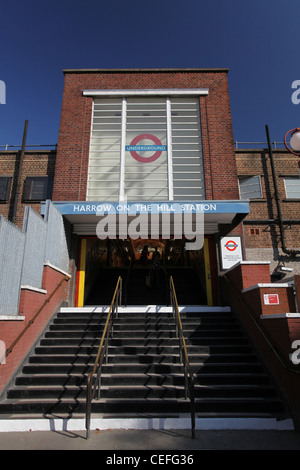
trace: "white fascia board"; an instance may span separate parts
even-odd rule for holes
[[[139,96],[153,96],[157,95],[166,96],[199,96],[208,95],[209,90],[205,88],[198,88],[196,89],[134,89],[130,90],[126,89],[87,89],[83,90],[83,96]]]

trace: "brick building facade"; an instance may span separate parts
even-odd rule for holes
[[[203,158],[205,179],[206,199],[239,199],[235,161],[227,75],[228,69],[212,70],[201,69],[197,70],[131,70],[126,71],[102,70],[65,70],[65,84],[61,115],[58,143],[56,171],[53,193],[53,200],[85,200],[86,194],[93,102],[93,95],[88,96],[83,94],[83,90],[88,89],[111,90],[124,90],[124,97],[129,90],[165,90],[165,97],[169,90],[184,90],[209,89],[209,95],[199,95],[200,114],[202,137]]]
[[[64,70],[65,82],[58,141],[53,193],[52,198],[72,226],[80,244],[85,237],[96,236],[96,225],[99,220],[96,216],[97,201],[111,202],[117,208],[120,201],[138,202],[150,205],[157,202],[162,208],[162,203],[170,204],[175,203],[200,203],[204,211],[204,230],[206,253],[210,267],[206,273],[207,283],[213,282],[215,295],[218,269],[215,263],[218,256],[220,237],[227,235],[243,237],[241,220],[248,212],[248,203],[240,200],[232,128],[227,69],[190,69],[181,70]],[[155,163],[148,163],[148,154],[127,151],[131,144],[140,143],[152,144],[154,139],[163,144]],[[160,247],[166,253],[168,248],[165,240]],[[85,243],[86,256],[89,257],[89,248]]]
[[[268,148],[247,150],[239,149],[235,151],[236,155],[237,170],[241,191],[249,191],[250,203],[250,212],[243,222],[246,259],[271,261],[271,272],[280,279],[292,274],[280,272],[280,266],[284,266],[293,270],[293,274],[300,274],[300,202],[298,162],[299,158],[286,150],[276,149],[272,150],[279,207],[279,214],[276,199],[276,194],[272,170],[270,153]],[[249,189],[251,182],[255,191],[252,195]],[[280,212],[282,220],[282,234],[280,228]]]

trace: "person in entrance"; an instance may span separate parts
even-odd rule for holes
[[[160,258],[160,254],[156,246],[154,253],[153,251],[152,261],[151,280],[151,286],[153,287],[157,287],[158,289],[159,285],[160,279],[159,280],[160,274]]]

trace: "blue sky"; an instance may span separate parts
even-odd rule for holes
[[[265,141],[265,124],[269,125],[272,140],[282,141],[286,131],[300,125],[300,105],[292,104],[292,82],[300,79],[299,28],[300,0],[131,0],[50,0],[11,0],[0,6],[0,79],[6,84],[6,104],[0,104],[0,144],[21,144],[25,118],[29,120],[27,144],[53,144],[57,143],[63,88],[63,68],[229,68],[229,82],[234,138],[239,141]]]

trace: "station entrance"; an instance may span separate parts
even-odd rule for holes
[[[193,251],[185,249],[185,239],[179,239],[118,239],[111,239],[101,240],[96,237],[87,237],[81,236],[79,240],[78,266],[76,284],[75,305],[79,307],[90,305],[110,305],[117,280],[120,275],[123,281],[123,287],[122,298],[124,305],[169,305],[169,278],[172,274],[175,285],[179,305],[218,305],[217,290],[217,274],[214,238],[210,236],[205,236],[202,249]]]

